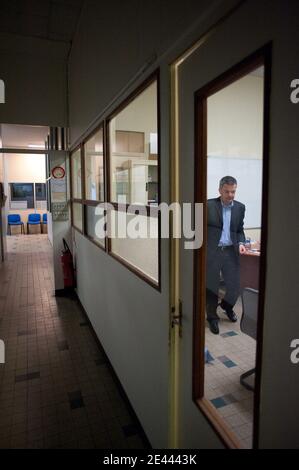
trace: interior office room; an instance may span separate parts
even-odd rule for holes
[[[27,226],[29,214],[39,214],[42,224],[43,215],[47,213],[46,172],[46,160],[44,154],[33,154],[3,153],[3,179],[4,191],[7,196],[7,202],[5,207],[7,212],[7,228],[9,234],[29,233],[33,234],[40,233],[46,233],[47,227],[40,224]],[[12,152],[14,148],[23,150],[38,149],[36,148],[44,149],[47,136],[47,128],[43,127],[12,125],[4,125],[1,126],[1,134],[2,146],[8,149]]]
[[[297,194],[299,6],[296,0],[113,1],[105,4],[91,0],[32,1],[0,2],[0,449],[144,449],[298,449],[299,331],[296,296],[298,256]],[[185,215],[191,221],[185,231]],[[175,213],[174,202],[183,210]],[[202,217],[197,225],[197,207]],[[35,222],[27,225],[30,214]]]

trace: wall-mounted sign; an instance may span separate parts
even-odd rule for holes
[[[51,208],[52,216],[52,220],[55,221],[67,221],[69,218],[69,211],[67,202],[59,202],[61,203],[56,202],[54,203],[52,203]]]
[[[61,203],[66,202],[67,198],[66,175],[64,165],[55,165],[51,170],[51,174],[52,176],[50,181],[51,187],[51,201]]]
[[[52,177],[56,179],[60,179],[64,178],[65,174],[65,172],[64,168],[60,166],[57,166],[52,169]]]

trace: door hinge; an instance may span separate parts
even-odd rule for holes
[[[172,307],[171,312],[172,310],[172,319],[171,324],[172,328],[177,325],[179,326],[179,336],[182,337],[182,302],[183,301],[179,300],[178,309],[178,313],[176,316],[176,311],[175,307]]]

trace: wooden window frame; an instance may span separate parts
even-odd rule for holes
[[[204,225],[203,244],[201,248],[194,251],[193,322],[193,372],[192,397],[194,402],[204,415],[226,447],[231,448],[239,448],[240,444],[234,433],[231,431],[212,405],[204,396],[204,381],[205,361],[204,356],[205,334],[206,262],[207,221],[207,119],[207,101],[208,97],[230,85],[260,66],[264,66],[264,105],[263,128],[263,160],[262,203],[261,244],[258,316],[256,350],[256,367],[254,401],[254,407],[253,448],[258,448],[259,436],[259,420],[263,335],[263,316],[265,293],[268,225],[267,217],[268,199],[269,162],[270,97],[272,44],[268,43],[264,46],[204,86],[196,92],[194,98],[195,108],[195,141],[194,202],[204,202]]]
[[[70,191],[71,213],[71,226],[80,233],[84,235],[84,211],[83,202],[84,190],[85,184],[83,187],[83,180],[85,176],[83,167],[84,159],[82,153],[83,152],[82,148],[82,144],[79,144],[78,146],[74,148],[70,154],[69,162],[70,164]],[[74,198],[73,195],[73,184],[72,161],[72,156],[78,151],[80,151],[81,169],[81,198]],[[73,203],[78,203],[82,205],[82,230],[75,225],[74,220],[73,207]]]
[[[111,200],[111,189],[110,166],[111,162],[110,149],[110,138],[109,127],[111,120],[117,116],[122,111],[153,83],[156,82],[157,86],[157,121],[158,143],[157,165],[158,167],[158,206],[161,201],[161,179],[160,156],[160,151],[161,147],[160,142],[161,135],[160,130],[160,77],[159,70],[157,70],[152,74],[138,87],[106,118],[106,156],[107,178],[107,201],[114,206],[115,210],[119,210],[117,202]],[[125,260],[120,256],[112,252],[111,239],[107,239],[108,243],[107,251],[109,255],[135,274],[145,282],[160,292],[161,292],[161,225],[160,214],[158,214],[158,282],[154,281],[142,271],[134,266],[129,262]],[[147,214],[149,218],[150,209],[155,212],[151,206],[146,205]],[[136,212],[138,209],[138,205],[133,204],[134,208],[136,207]],[[127,208],[132,205],[130,204],[126,204]]]
[[[86,215],[86,206],[94,206],[106,202],[112,205],[118,211],[118,204],[111,201],[110,194],[111,183],[110,185],[109,122],[124,109],[148,87],[155,82],[157,83],[157,119],[158,141],[158,152],[157,163],[158,169],[157,173],[158,177],[158,205],[161,201],[161,182],[160,151],[161,147],[160,142],[161,137],[160,128],[160,72],[158,68],[117,107],[113,111],[107,118],[102,120],[100,124],[87,135],[70,153],[70,190],[71,212],[71,226],[90,241],[124,266],[145,282],[155,289],[161,292],[161,226],[160,213],[153,207],[148,205],[142,207],[146,207],[148,218],[150,215],[150,211],[153,217],[158,217],[158,282],[153,281],[150,277],[115,253],[111,252],[111,240],[106,235],[104,248],[101,244],[87,234]],[[103,155],[104,177],[104,195],[105,201],[86,200],[85,162],[85,156],[84,147],[87,141],[101,128],[103,129]],[[81,152],[81,185],[82,199],[73,198],[72,191],[72,156],[79,148]],[[82,203],[82,225],[83,229],[82,231],[74,225],[73,210],[73,203]],[[127,204],[126,207],[133,206],[134,214],[138,209],[138,205],[133,205]]]
[[[105,203],[105,200],[107,200],[106,191],[107,182],[106,167],[106,157],[105,140],[106,142],[105,133],[105,121],[102,121],[82,142],[83,151],[84,179],[84,198],[82,202],[83,204],[83,209],[84,231],[84,235],[87,239],[98,247],[102,250],[106,252],[107,250],[107,235],[105,238],[103,247],[97,240],[90,236],[87,232],[87,206],[92,207],[96,206],[101,203]],[[102,130],[103,136],[103,174],[104,196],[104,200],[92,200],[86,199],[86,182],[85,177],[86,173],[86,169],[85,165],[86,161],[85,152],[85,146],[87,143],[99,130]]]

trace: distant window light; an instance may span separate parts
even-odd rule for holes
[[[0,103],[3,104],[5,103],[5,85],[3,80],[1,78],[0,81]]]
[[[157,154],[158,152],[158,134],[156,133],[150,133],[150,154]]]

